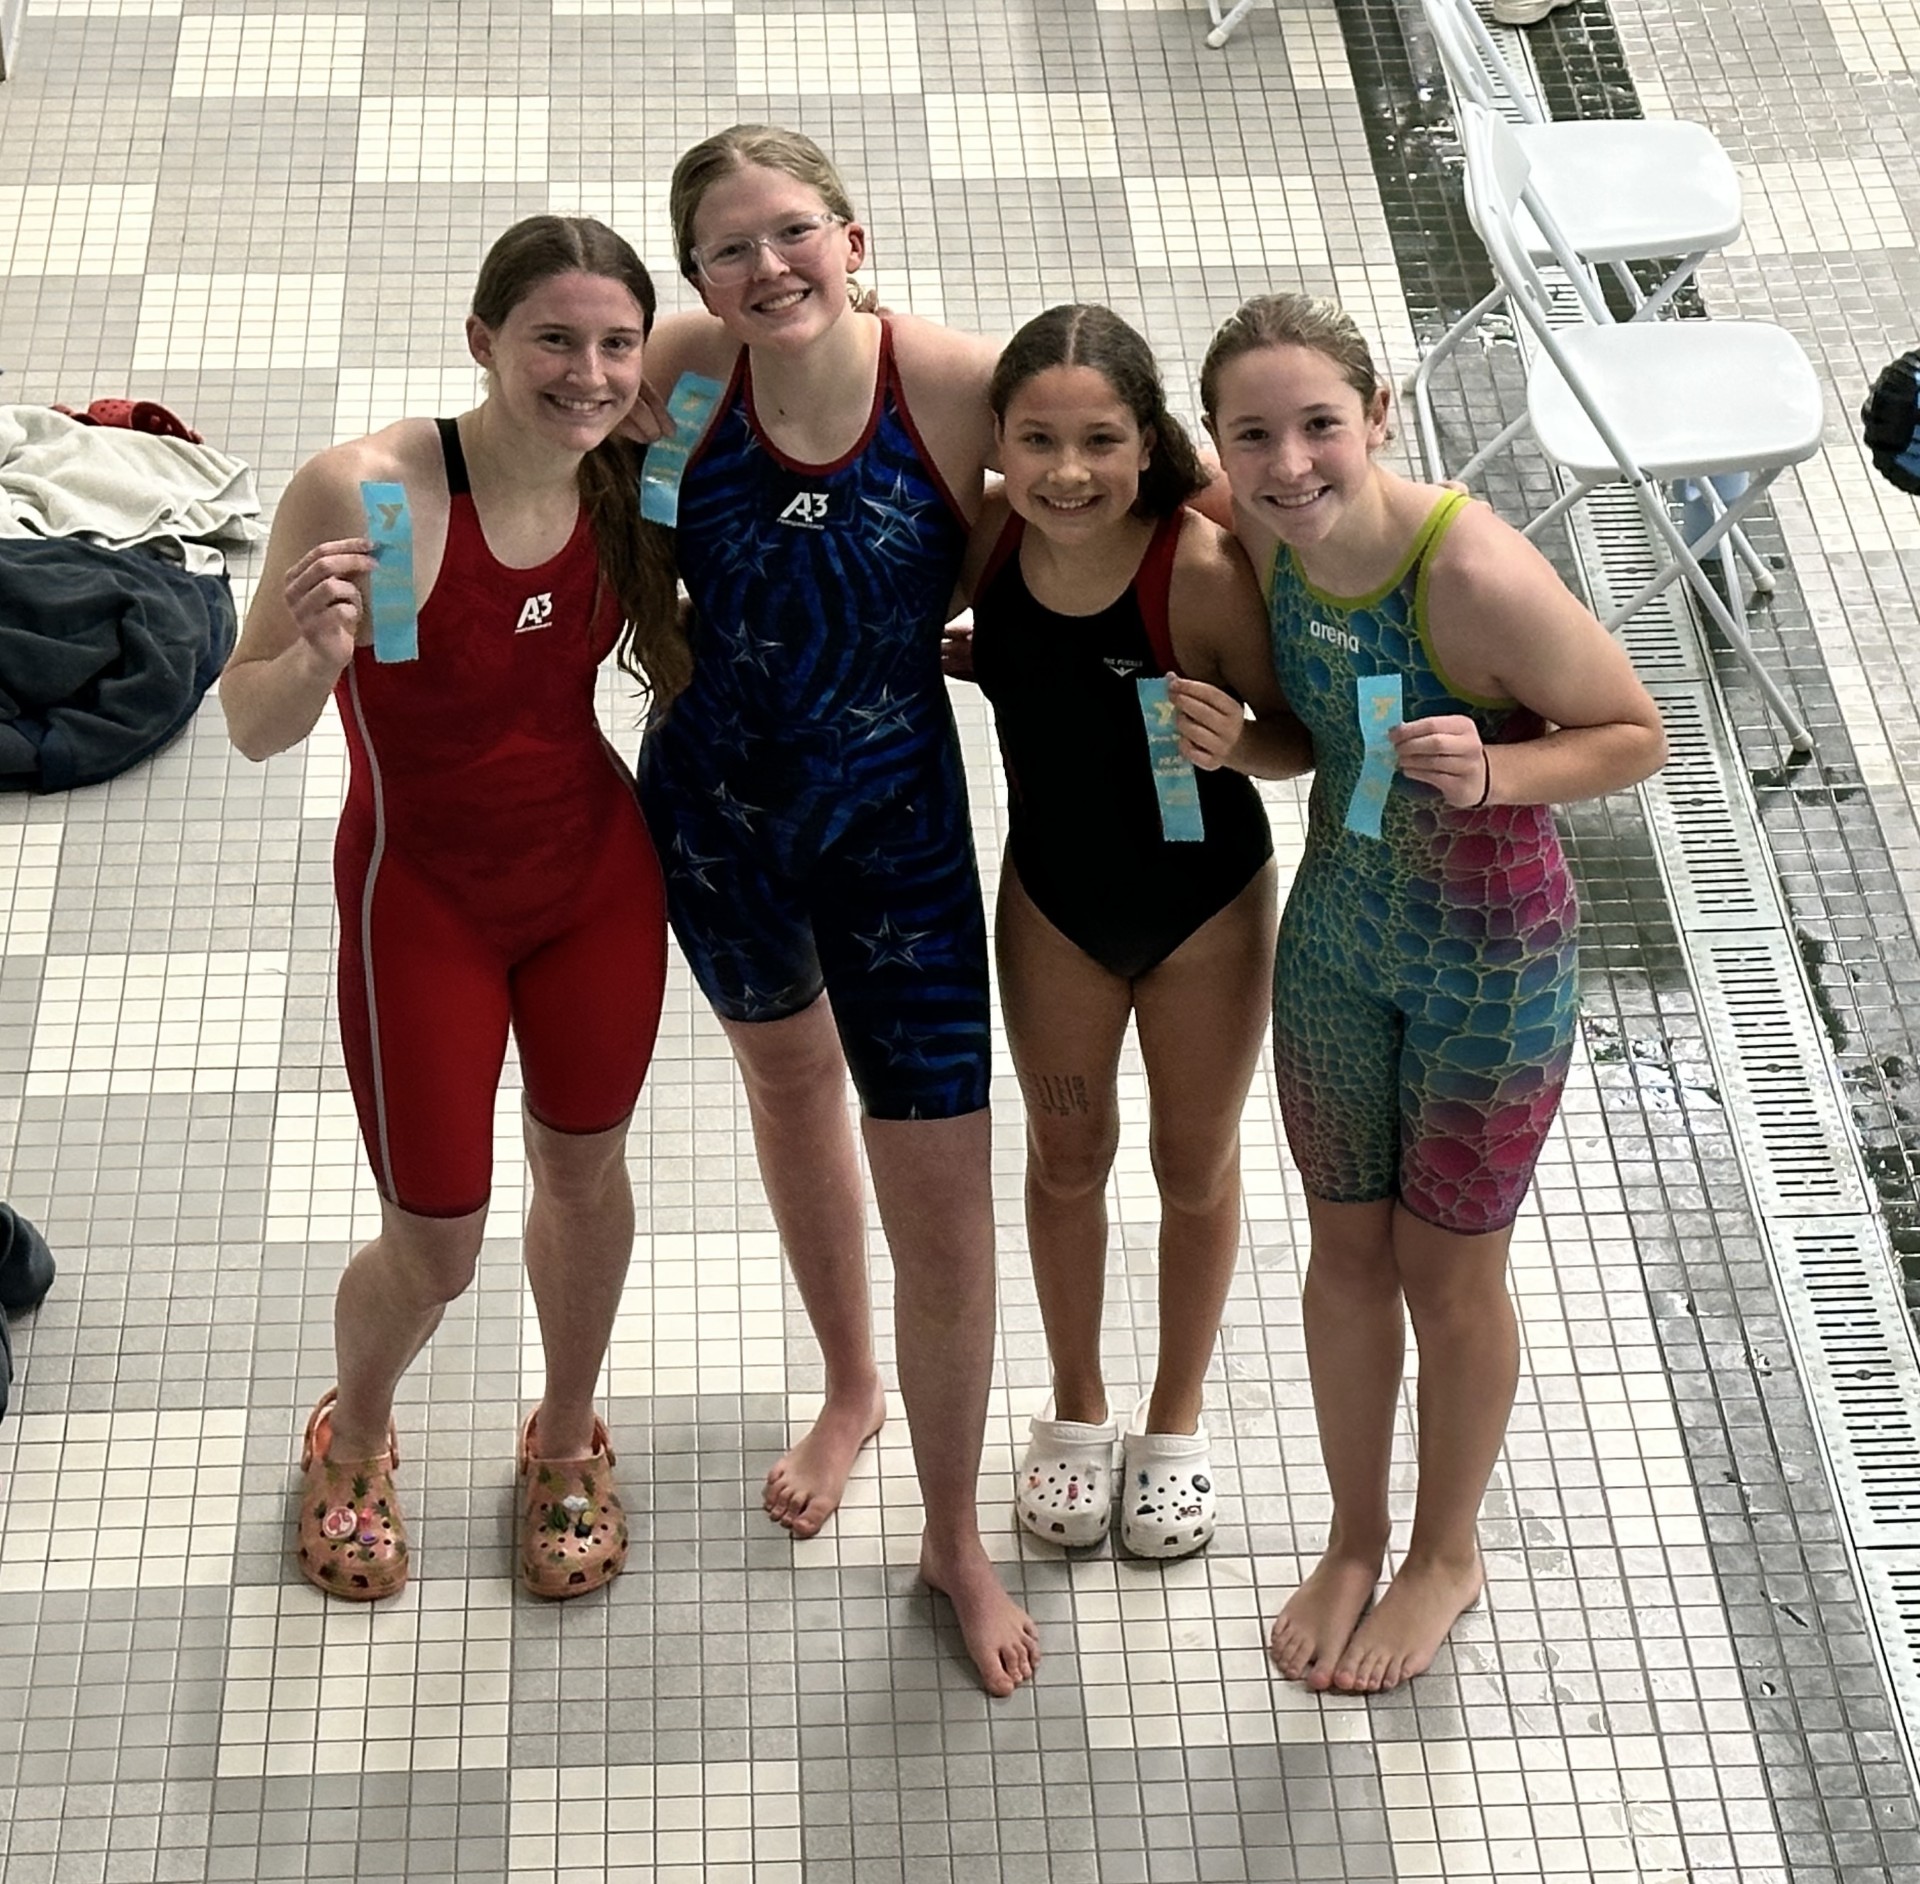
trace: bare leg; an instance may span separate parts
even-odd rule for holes
[[[1460,1614],[1478,1600],[1484,1580],[1477,1539],[1477,1516],[1505,1434],[1517,1385],[1519,1356],[1517,1324],[1505,1280],[1511,1230],[1472,1236],[1449,1233],[1396,1208],[1393,1226],[1394,1252],[1419,1348],[1418,1443],[1419,1483],[1410,1545],[1384,1597],[1353,1635],[1335,1671],[1334,1686],[1363,1693],[1391,1688],[1425,1670]]]
[[[1276,900],[1274,869],[1269,864],[1235,901],[1196,932],[1166,961],[1134,984],[1136,1022],[1149,1081],[1152,1158],[1161,1201],[1158,1365],[1146,1422],[1151,1433],[1191,1434],[1200,1427],[1204,1377],[1217,1341],[1240,1240],[1239,1126],[1270,1012]]]
[[[440,1323],[446,1306],[461,1295],[471,1282],[487,1215],[485,1209],[454,1219],[423,1218],[383,1202],[381,1232],[351,1259],[338,1287],[334,1314],[339,1393],[331,1416],[330,1456],[342,1460],[370,1459],[385,1455],[394,1392],[401,1377]]]
[[[1009,858],[1001,882],[995,930],[1002,1008],[1026,1106],[1025,1206],[1031,1264],[1048,1345],[1056,1418],[1100,1425],[1109,1413],[1101,1360],[1101,1332],[1108,1236],[1105,1189],[1118,1140],[1117,1065],[1132,1001],[1131,984],[1103,968],[1046,921],[1021,889]]]
[[[558,1460],[590,1457],[593,1449],[594,1397],[632,1252],[635,1220],[632,1187],[625,1160],[627,1125],[589,1136],[558,1133],[528,1115],[523,1125],[533,1184],[524,1237],[524,1258],[539,1318],[546,1368],[545,1394],[535,1416],[541,1457]]]
[[[1388,1492],[1394,1419],[1404,1360],[1405,1318],[1393,1243],[1393,1203],[1333,1204],[1310,1198],[1311,1256],[1303,1296],[1306,1348],[1321,1446],[1334,1507],[1328,1542],[1320,1562],[1285,1605],[1271,1632],[1270,1651],[1282,1674],[1319,1691],[1330,1686],[1377,1582],[1389,1536]]]
[[[925,1511],[920,1572],[928,1584],[952,1600],[966,1644],[988,1693],[1004,1697],[1032,1675],[1040,1656],[1033,1620],[1009,1597],[990,1564],[979,1535],[976,1498],[994,1343],[995,1286],[989,1155],[989,1115],[984,1109],[960,1118],[935,1121],[866,1120],[865,1135],[879,1208],[896,1269],[896,1338],[899,1372]]]
[[[826,1400],[812,1428],[769,1469],[762,1499],[768,1515],[800,1538],[815,1535],[836,1510],[857,1454],[883,1423],[886,1403],[873,1356],[862,1183],[847,1106],[845,1059],[825,996],[795,1016],[771,1022],[724,1024],[745,1082],[759,1167],[783,1246],[825,1363]]]

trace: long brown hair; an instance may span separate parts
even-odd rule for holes
[[[611,438],[584,455],[577,476],[594,541],[600,581],[613,591],[625,620],[618,654],[622,667],[648,687],[657,710],[687,687],[692,675],[692,653],[679,621],[672,533],[640,517],[637,496],[642,451],[628,442]],[[485,327],[497,331],[526,295],[554,276],[577,271],[624,285],[642,311],[644,333],[650,333],[658,304],[652,277],[630,245],[606,225],[585,217],[537,215],[514,224],[495,241],[482,264],[470,310]]]
[[[1133,514],[1154,518],[1170,516],[1187,500],[1211,481],[1186,430],[1167,408],[1161,375],[1149,345],[1121,316],[1098,304],[1062,304],[1030,320],[1010,340],[1000,356],[990,382],[988,399],[996,420],[1003,423],[1013,395],[1031,379],[1056,366],[1086,366],[1099,372],[1131,414],[1142,434],[1153,438],[1147,465],[1140,475]]]

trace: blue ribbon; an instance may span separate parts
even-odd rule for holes
[[[1196,774],[1191,764],[1182,756],[1174,706],[1166,677],[1142,677],[1136,682],[1145,726],[1154,783],[1158,800],[1163,839],[1170,842],[1202,842],[1205,835]]]
[[[646,450],[640,481],[640,504],[643,518],[666,527],[676,526],[679,489],[689,458],[703,435],[712,410],[725,391],[724,384],[704,375],[685,371],[678,377],[666,405],[675,427],[672,434],[654,442]]]
[[[369,539],[375,544],[376,563],[370,578],[370,605],[376,661],[386,664],[418,659],[418,624],[413,578],[413,540],[408,502],[404,486],[396,482],[362,481],[361,489]]]
[[[1357,715],[1363,741],[1363,764],[1344,819],[1347,830],[1378,840],[1382,835],[1382,816],[1396,766],[1389,730],[1403,721],[1403,676],[1395,673],[1356,678]]]

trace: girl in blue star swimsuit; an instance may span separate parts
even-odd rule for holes
[[[663,395],[691,373],[721,388],[686,465],[678,493],[677,557],[693,608],[694,679],[644,740],[639,775],[680,944],[731,1040],[747,1089],[763,1181],[825,1360],[827,1400],[815,1425],[768,1473],[766,1511],[800,1537],[815,1533],[835,1509],[856,1454],[885,1416],[871,1340],[859,1163],[844,1101],[849,1070],[862,1102],[865,1148],[896,1273],[897,1365],[926,1512],[921,1574],[950,1598],[987,1691],[1011,1694],[1038,1661],[1033,1623],[998,1583],[979,1538],[974,1503],[992,1360],[994,1278],[987,1100],[989,1030],[985,932],[961,766],[940,668],[941,638],[991,450],[991,346],[914,318],[858,311],[848,285],[866,256],[866,234],[831,162],[803,135],[743,125],[699,143],[676,166],[670,198],[681,267],[707,310],[662,321],[650,346],[649,377]]]

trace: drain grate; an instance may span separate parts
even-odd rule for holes
[[[1785,934],[1777,930],[1736,936],[1705,931],[1689,938],[1689,951],[1734,1134],[1746,1155],[1762,1222],[1865,1211],[1867,1200],[1850,1135],[1827,1076],[1803,982]]]
[[[1906,1760],[1920,1778],[1920,1357],[1833,1065],[1784,916],[1773,863],[1746,795],[1727,719],[1688,597],[1671,588],[1626,626],[1621,637],[1666,715],[1672,757],[1663,777],[1641,788],[1724,1103],[1834,1493],[1844,1542],[1859,1573],[1866,1610],[1894,1701]],[[1600,612],[1635,591],[1652,571],[1653,547],[1630,491],[1614,486],[1576,507],[1571,534],[1588,591]],[[1520,32],[1496,28],[1496,41],[1516,72],[1533,75],[1531,52]]]
[[[1658,567],[1644,518],[1630,489],[1617,483],[1592,492],[1573,512],[1568,528],[1586,583],[1590,607],[1604,620],[1642,588]],[[1702,680],[1704,668],[1685,598],[1677,587],[1669,587],[1643,607],[1616,631],[1640,674],[1647,681]]]
[[[1668,764],[1644,789],[1644,802],[1666,865],[1678,924],[1684,931],[1737,930],[1780,926],[1780,909],[1771,887],[1771,864],[1751,817],[1736,817],[1728,781],[1734,774],[1734,758],[1723,728],[1704,687],[1655,683],[1650,687],[1661,709],[1668,737]]]
[[[1858,1562],[1865,1599],[1880,1629],[1883,1644],[1888,1650],[1887,1671],[1897,1713],[1911,1727],[1920,1720],[1920,1565],[1914,1564],[1910,1554],[1868,1550],[1860,1552]]]
[[[1796,1336],[1802,1379],[1824,1435],[1844,1434],[1846,1444],[1829,1446],[1837,1492],[1859,1547],[1897,1547],[1920,1553],[1920,1360],[1904,1333],[1898,1286],[1883,1249],[1878,1223],[1870,1216],[1857,1221],[1795,1226],[1780,1242],[1784,1308]]]

